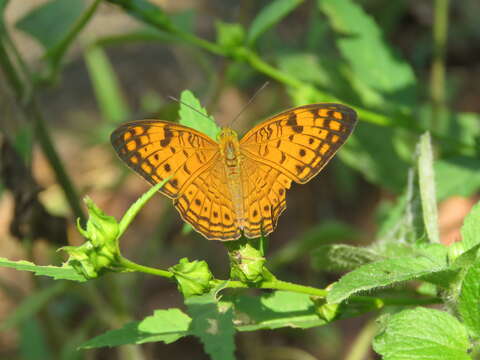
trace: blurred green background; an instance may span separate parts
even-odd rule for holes
[[[323,255],[331,243],[362,245],[391,236],[398,221],[394,212],[409,193],[409,173],[419,135],[431,130],[437,156],[435,164],[441,241],[446,245],[458,240],[462,219],[477,200],[480,183],[478,144],[480,132],[480,4],[477,0],[449,1],[352,0],[200,1],[121,0],[101,1],[73,0],[33,1],[1,0],[0,143],[0,256],[12,259],[27,259],[38,264],[61,264],[62,256],[54,251],[63,245],[83,242],[75,227],[75,218],[84,216],[79,200],[87,194],[109,214],[118,218],[149,185],[117,160],[109,141],[110,132],[122,121],[150,118],[176,121],[178,105],[167,98],[190,88],[222,127],[229,124],[264,81],[270,82],[233,126],[241,135],[261,120],[290,107],[311,103],[335,101],[348,104],[358,111],[360,122],[351,138],[321,174],[304,186],[294,185],[287,195],[287,209],[270,239],[267,260],[270,268],[282,279],[323,288],[337,279],[343,269],[332,269]],[[151,314],[154,309],[181,306],[182,300],[173,283],[143,275],[109,275],[88,285],[54,284],[51,280],[0,268],[0,319],[16,316],[14,324],[0,333],[0,358],[11,359],[207,359],[199,342],[189,337],[168,345],[155,343],[128,348],[76,351],[77,345],[102,332]],[[168,199],[159,195],[145,207],[122,240],[122,253],[139,263],[167,269],[182,257],[205,259],[219,278],[228,277],[228,261],[223,243],[208,241],[186,228]],[[285,329],[238,334],[236,339],[238,359],[375,359],[364,337],[371,338],[370,317],[366,316],[310,330]],[[18,312],[17,305],[27,298],[31,303]]]

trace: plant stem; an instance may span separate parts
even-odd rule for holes
[[[119,231],[118,238],[121,237],[138,213],[145,205],[160,189],[164,184],[170,180],[170,176],[159,183],[153,186],[131,205],[120,221],[119,224]]]
[[[47,52],[46,56],[51,58],[51,66],[50,71],[46,78],[42,79],[48,82],[54,82],[57,80],[58,74],[61,68],[61,61],[70,45],[92,17],[102,0],[95,0],[90,6],[80,17],[62,40],[54,47]]]
[[[35,134],[47,158],[55,173],[57,179],[63,190],[74,215],[84,221],[85,217],[79,202],[76,191],[66,171],[54,146],[49,133],[45,125],[43,117],[39,109],[34,94],[26,104],[23,100],[25,93],[25,87],[15,67],[12,63],[5,49],[3,39],[0,37],[0,65],[10,85],[14,91],[19,105],[28,119],[32,120],[35,128]]]
[[[141,265],[131,261],[127,259],[122,256],[120,256],[118,260],[118,262],[126,268],[132,271],[142,272],[171,279],[173,279],[174,275],[174,274],[168,271],[154,268]]]
[[[371,346],[371,342],[377,331],[377,325],[374,320],[369,320],[356,338],[345,360],[359,360],[366,359],[370,351]]]
[[[56,150],[48,130],[45,124],[43,116],[39,109],[35,99],[33,99],[33,103],[29,107],[29,112],[34,123],[36,132],[35,133],[44,153],[53,169],[57,180],[60,185],[71,208],[74,216],[84,222],[86,219],[85,215],[80,205],[78,194]]]
[[[281,290],[307,294],[309,295],[316,296],[324,298],[327,296],[328,292],[327,290],[315,288],[313,287],[301,285],[279,280],[272,281],[265,281],[261,283],[261,288]]]
[[[449,0],[435,0],[433,34],[433,58],[431,70],[430,87],[430,91],[432,112],[430,128],[434,129],[438,128],[438,123],[445,115],[446,104],[445,81],[445,60],[447,36],[448,24],[448,18]]]

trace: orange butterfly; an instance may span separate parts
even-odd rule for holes
[[[112,133],[111,142],[117,153],[125,163],[152,184],[156,184],[169,177],[169,181],[159,191],[172,199],[182,218],[208,239],[225,241],[238,239],[243,234],[250,239],[273,232],[280,214],[286,209],[285,193],[293,181],[304,184],[317,175],[351,134],[358,118],[354,110],[344,105],[331,103],[320,103],[293,108],[274,116],[253,128],[240,140],[235,132],[227,127],[220,131],[215,142],[208,136],[186,126],[159,120],[142,120],[123,124]]]

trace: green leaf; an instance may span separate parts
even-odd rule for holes
[[[329,292],[327,299],[329,303],[339,303],[355,293],[395,284],[399,282],[416,279],[424,276],[443,271],[448,269],[445,261],[440,261],[431,257],[410,257],[408,256],[379,261],[362,266],[344,276],[337,282],[333,286]]]
[[[330,57],[326,54],[322,53],[321,57],[315,54],[301,52],[285,53],[282,52],[278,57],[277,62],[280,69],[291,76],[306,83],[313,84],[319,88],[328,89],[328,94],[322,94],[321,97],[317,90],[310,96],[300,95],[297,93],[305,90],[291,87],[287,89],[296,105],[304,105],[305,103],[323,101],[331,101],[335,102],[339,98],[348,103],[360,103],[360,99],[354,91],[351,83],[344,73],[347,65],[336,58]]]
[[[303,2],[303,0],[273,0],[261,10],[252,22],[248,31],[247,40],[250,45],[254,44],[258,38],[258,37],[285,17]]]
[[[478,243],[474,246],[465,251],[463,242],[455,242],[448,247],[448,259],[452,269],[466,270],[476,262],[478,255],[478,251],[480,248],[480,243]]]
[[[127,13],[141,20],[142,22],[154,24],[158,29],[169,32],[173,30],[174,26],[168,15],[164,12],[162,8],[157,6],[146,0],[108,0],[108,2],[121,6],[125,11]]]
[[[86,281],[87,279],[81,275],[77,273],[75,269],[71,266],[65,265],[61,267],[53,266],[39,266],[27,261],[11,261],[5,258],[0,258],[0,267],[6,267],[24,271],[29,271],[33,272],[38,276],[46,276],[54,278],[56,280],[66,280],[82,282]]]
[[[450,140],[442,143],[442,154],[452,154],[477,158],[479,144],[478,140],[480,137],[480,113],[457,113],[448,111],[436,120],[436,131],[438,135]],[[429,106],[421,107],[416,110],[419,115],[418,118],[424,121],[424,126],[428,126],[428,119],[432,119],[432,108]]]
[[[473,247],[479,243],[480,243],[480,202],[478,202],[472,209],[466,217],[465,217],[463,225],[461,229],[462,241],[464,247],[464,251],[466,251]]]
[[[417,165],[419,177],[419,185],[423,217],[426,231],[431,243],[440,243],[440,240],[438,224],[438,214],[437,210],[435,176],[433,168],[433,152],[432,150],[430,134],[427,132],[421,136],[418,147],[419,151],[418,161]]]
[[[210,290],[210,282],[213,278],[207,263],[204,261],[198,261],[196,260],[191,262],[186,258],[182,258],[177,265],[170,267],[169,271],[174,274],[175,279],[177,282],[179,290],[183,295],[186,298],[196,295],[201,295]]]
[[[236,319],[236,326],[239,331],[254,331],[262,329],[275,329],[285,327],[292,327],[305,329],[326,324],[325,320],[319,318],[315,311],[315,307],[309,295],[284,291],[276,291],[271,294],[264,294],[260,296],[254,296],[246,295],[231,297],[226,296],[221,300],[230,301],[234,304]]]
[[[85,9],[87,3],[83,0],[53,0],[40,5],[29,12],[16,23],[17,28],[27,33],[34,38],[48,50],[56,46],[64,38],[65,34],[69,31]]]
[[[439,360],[467,360],[471,358],[466,354],[470,346],[465,327],[453,316],[445,312],[433,309],[420,308],[409,310],[405,310],[392,316],[387,320],[386,325],[382,332],[374,339],[373,346],[375,351],[383,356],[383,360],[416,360],[420,359]]]
[[[395,145],[399,135],[398,129],[382,127],[364,122],[360,122],[349,139],[339,152],[338,155],[345,163],[363,174],[368,181],[377,184],[397,193],[403,190],[407,179],[406,175],[409,167],[408,163],[403,159],[399,155]]]
[[[47,341],[44,330],[35,318],[32,318],[28,321],[23,323],[20,329],[20,349],[19,354],[22,360],[36,360],[53,359],[52,354]]]
[[[97,46],[90,46],[85,53],[85,60],[94,91],[96,99],[102,113],[102,117],[111,123],[115,124],[124,121],[129,117],[130,111],[127,103],[123,95],[122,90],[115,72],[111,64],[103,50]]]
[[[334,242],[347,241],[352,241],[359,238],[359,235],[355,229],[344,223],[333,221],[326,221],[327,222],[314,226],[296,238],[291,241],[271,256],[269,257],[268,262],[269,268],[273,269],[297,260],[303,255],[308,254],[314,249],[318,248],[320,246]]]
[[[350,0],[318,0],[319,8],[326,14],[334,30],[340,35],[336,40],[337,45],[343,56],[350,64],[355,74],[366,85],[382,93],[388,93],[395,96],[398,101],[410,104],[414,99],[414,89],[416,82],[413,71],[409,65],[390,49],[380,29],[372,17],[365,12],[358,4]]]
[[[208,116],[206,109],[202,107],[199,101],[191,91],[186,90],[181,93],[181,100],[179,113],[180,119],[180,124],[190,127],[205,134],[215,140],[220,129],[215,122],[212,116]]]
[[[54,298],[63,293],[66,289],[66,282],[58,282],[53,285],[40,290],[27,297],[16,307],[14,311],[7,316],[0,324],[0,331],[4,331],[7,329],[15,327],[33,318],[38,311],[51,302]]]
[[[139,322],[130,322],[120,329],[112,330],[87,341],[79,347],[83,349],[88,349],[108,346],[109,347],[114,347],[127,344],[141,344],[149,342],[163,342],[167,344],[171,343],[189,334],[188,330],[191,322],[191,318],[180,310],[175,308],[164,310],[156,310],[152,316],[148,316],[143,320]]]
[[[190,329],[190,334],[197,336],[203,344],[205,352],[210,355],[213,360],[234,360],[235,345],[234,340],[235,328],[233,324],[233,312],[231,307],[218,304],[213,293],[209,293],[201,296],[196,296],[186,299],[185,303],[188,308],[188,312],[192,318]]]
[[[480,160],[474,157],[459,156],[445,159],[437,160],[434,165],[435,169],[435,177],[437,185],[437,196],[438,200],[442,200],[452,196],[458,196],[469,197],[476,193],[480,188]]]
[[[480,263],[478,262],[469,268],[463,280],[459,299],[458,310],[465,324],[476,337],[480,337]]]
[[[329,245],[321,246],[312,253],[312,266],[317,270],[340,271],[351,270],[380,259],[381,255],[371,249],[341,244],[337,244],[333,245]]]

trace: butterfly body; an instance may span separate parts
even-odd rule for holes
[[[242,158],[240,146],[237,133],[230,128],[226,127],[221,130],[217,136],[217,140],[219,144],[220,152],[220,157],[223,161],[225,174],[225,178],[227,179],[227,189],[231,198],[234,207],[235,219],[236,224],[242,231],[244,227],[244,223],[243,186],[242,176],[244,175],[241,168],[242,162]]]
[[[306,105],[285,111],[257,125],[239,140],[237,134],[231,128],[224,128],[218,133],[216,142],[204,134],[185,126],[160,120],[143,120],[123,124],[112,133],[111,140],[118,155],[130,167],[152,184],[170,178],[160,191],[172,199],[182,218],[208,239],[225,241],[238,239],[242,234],[250,238],[266,235],[273,231],[280,215],[286,208],[286,191],[293,181],[301,184],[307,182],[321,170],[345,141],[353,129],[357,120],[354,110],[344,105],[326,103]]]

